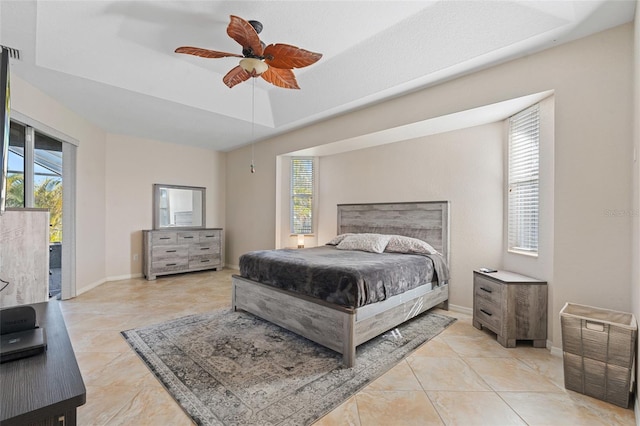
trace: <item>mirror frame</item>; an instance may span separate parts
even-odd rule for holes
[[[153,184],[153,229],[156,230],[179,229],[201,229],[206,228],[206,187],[200,187],[176,185]],[[201,194],[202,206],[201,216],[202,218],[202,224],[197,226],[192,225],[184,226],[160,226],[160,191],[163,189],[177,189],[190,190],[194,192],[198,192]]]

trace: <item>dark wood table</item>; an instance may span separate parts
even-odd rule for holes
[[[38,324],[46,330],[48,349],[44,353],[0,364],[0,422],[2,426],[34,424],[43,425],[76,425],[76,408],[86,403],[86,390],[57,300],[32,305],[35,309]]]

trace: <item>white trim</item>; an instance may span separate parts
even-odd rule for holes
[[[63,181],[63,225],[62,258],[62,276],[61,299],[66,300],[76,296],[76,219],[76,175],[77,153],[77,146],[70,143],[62,143],[63,157],[62,177]]]
[[[239,271],[239,265],[226,264],[225,263],[224,268],[229,269],[233,269]]]
[[[35,189],[34,180],[34,171],[35,167],[34,163],[35,159],[34,160],[35,130],[33,127],[27,126],[25,128],[24,153],[23,157],[24,163],[24,180],[23,184],[24,194],[24,208],[31,208],[35,207],[35,197],[34,193]]]
[[[553,346],[551,341],[547,341],[547,347],[550,347],[550,351],[552,355],[561,357],[563,356],[563,352],[562,348]]]
[[[103,284],[108,281],[106,279],[102,279],[100,280],[83,287],[78,290],[77,291],[76,296],[79,296]]]
[[[127,274],[123,275],[113,276],[106,277],[105,282],[119,281],[124,280],[139,278],[143,277],[143,273],[136,273],[134,274]]]
[[[471,308],[461,306],[457,305],[449,304],[449,310],[471,316],[473,315],[473,309]]]
[[[39,131],[47,134],[47,135],[65,142],[71,143],[72,145],[79,146],[79,141],[76,139],[45,124],[31,118],[19,112],[12,108],[11,113],[11,120],[18,122],[25,125],[33,127]]]

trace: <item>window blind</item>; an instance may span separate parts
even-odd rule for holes
[[[309,234],[313,233],[313,210],[312,206],[313,202],[314,175],[313,158],[292,158],[291,165],[291,210],[290,214],[291,220],[291,234]]]
[[[539,105],[537,104],[513,116],[509,120],[508,189],[508,250],[536,254],[538,249],[539,215],[539,142],[540,132]]]

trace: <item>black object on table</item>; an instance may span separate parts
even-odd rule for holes
[[[0,364],[0,422],[2,426],[33,424],[44,425],[76,425],[76,408],[86,403],[86,390],[57,300],[29,305],[35,308],[38,324],[46,329],[48,348],[44,353]]]

